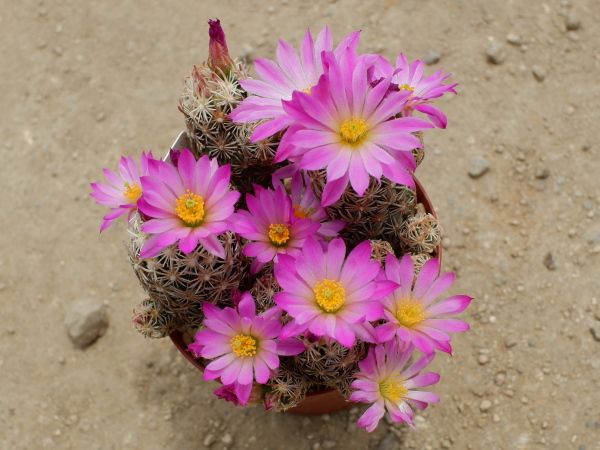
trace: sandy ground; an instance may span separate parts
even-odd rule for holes
[[[463,1],[440,0],[236,1],[25,1],[0,0],[1,110],[0,232],[0,447],[4,449],[203,449],[395,449],[600,449],[600,347],[590,330],[595,327],[600,340],[600,147],[598,143],[600,116],[600,5],[597,0]],[[115,165],[121,152],[136,154],[143,149],[165,150],[184,124],[176,105],[184,77],[193,64],[205,58],[207,40],[205,21],[219,16],[226,27],[232,52],[272,56],[277,36],[297,42],[308,25],[316,29],[329,22],[337,37],[356,28],[364,29],[362,49],[380,51],[391,57],[402,49],[412,58],[426,56],[432,48],[443,55],[438,66],[454,73],[461,95],[443,103],[450,120],[447,132],[433,131],[427,137],[428,156],[419,173],[437,207],[445,228],[445,267],[459,271],[458,292],[469,292],[477,298],[467,316],[474,330],[455,339],[455,358],[439,356],[435,364],[444,376],[436,391],[445,399],[418,419],[417,432],[383,425],[371,435],[355,428],[348,412],[313,418],[267,413],[259,409],[238,409],[212,398],[211,389],[166,341],[145,341],[130,325],[131,308],[143,295],[127,262],[123,232],[115,228],[99,238],[97,230],[102,211],[88,199],[88,182],[98,178],[102,167]],[[84,297],[105,301],[111,317],[107,334],[86,351],[76,350],[68,340],[62,319],[69,304]],[[478,180],[468,177],[469,160],[478,155],[487,157],[491,170]],[[504,45],[506,60],[498,66],[485,61],[490,38]],[[550,251],[557,267],[550,271],[542,261]]]

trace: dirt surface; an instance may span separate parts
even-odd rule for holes
[[[0,0],[1,97],[0,255],[0,449],[125,449],[402,449],[600,449],[600,120],[600,5],[597,0],[467,1],[438,0],[238,1],[25,1]],[[98,238],[101,209],[90,202],[88,182],[99,177],[101,168],[115,166],[120,153],[136,154],[143,149],[165,151],[184,124],[176,105],[183,81],[191,66],[205,58],[207,44],[206,19],[221,17],[233,53],[272,56],[277,36],[297,42],[308,25],[316,30],[329,22],[338,38],[352,29],[364,29],[361,50],[380,51],[392,58],[401,48],[412,58],[425,56],[433,49],[443,56],[437,66],[453,72],[461,94],[442,103],[449,118],[449,130],[427,133],[427,157],[418,174],[438,209],[445,229],[445,267],[460,274],[455,290],[477,297],[467,316],[474,330],[455,339],[455,358],[440,355],[435,363],[443,378],[436,390],[444,400],[417,419],[417,432],[383,424],[372,435],[353,427],[357,412],[310,418],[237,408],[212,398],[212,388],[166,341],[145,341],[130,325],[131,309],[144,296],[129,266],[124,246],[125,232],[116,228]],[[62,321],[70,303],[86,298],[106,302],[111,321],[106,335],[85,351],[73,348]],[[483,156],[490,170],[475,180],[467,172]],[[485,55],[492,39],[503,46],[493,65]]]

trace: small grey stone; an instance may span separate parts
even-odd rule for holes
[[[488,363],[489,362],[489,358],[487,355],[483,354],[480,354],[478,358],[478,362],[480,365],[484,365]]]
[[[532,73],[534,77],[538,82],[542,82],[546,77],[546,72],[544,68],[538,65],[534,65],[532,68]]]
[[[565,25],[567,30],[572,31],[578,30],[581,26],[581,21],[579,17],[573,13],[569,13],[565,19]]]
[[[506,348],[511,348],[517,345],[518,342],[517,341],[514,337],[510,336],[509,336],[504,339],[504,344]]]
[[[427,65],[431,65],[435,64],[439,62],[442,56],[442,55],[439,51],[435,50],[430,50],[424,58],[424,60]]]
[[[70,306],[65,315],[64,323],[71,340],[76,347],[83,349],[90,345],[105,333],[109,323],[105,306],[101,303],[96,302],[89,300],[82,300],[74,303]]]
[[[588,244],[595,245],[600,245],[600,223],[598,226],[592,227],[586,235],[585,237]]]
[[[506,38],[507,42],[512,45],[518,46],[522,45],[522,41],[520,36],[514,33],[509,33]]]
[[[550,175],[550,171],[546,168],[538,168],[535,172],[535,178],[540,179],[547,179]]]
[[[504,45],[496,41],[492,41],[488,46],[486,51],[487,59],[490,63],[497,65],[501,64],[505,61],[506,57],[506,53],[504,47]]]
[[[337,447],[337,442],[332,440],[326,440],[322,442],[321,447],[328,450],[333,449]]]
[[[377,448],[377,450],[399,450],[400,446],[395,435],[393,433],[389,433],[378,443]]]
[[[592,326],[591,328],[590,326],[590,331],[595,341],[600,342],[600,326]]]
[[[557,269],[556,263],[553,256],[551,252],[548,252],[545,256],[543,262],[544,266],[549,270],[553,271]]]
[[[468,173],[470,177],[475,179],[479,178],[489,171],[490,165],[489,161],[484,157],[480,155],[476,155],[469,160],[468,167]]]

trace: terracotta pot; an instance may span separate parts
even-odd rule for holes
[[[354,404],[345,400],[339,391],[332,389],[324,390],[324,391],[309,393],[303,401],[297,406],[287,411],[295,414],[312,415],[316,415],[335,412],[351,408]],[[181,332],[174,332],[169,336],[173,343],[183,356],[200,371],[204,370],[202,363],[198,360],[188,351],[184,336]],[[415,178],[417,198],[418,201],[424,205],[426,211],[437,218],[437,215],[429,198],[426,192],[418,180]],[[172,146],[172,148],[184,148],[189,147],[186,133],[182,132]],[[441,261],[442,257],[442,247],[440,243],[436,250],[436,255]]]

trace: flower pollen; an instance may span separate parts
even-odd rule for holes
[[[290,239],[290,233],[289,226],[284,224],[269,224],[268,236],[270,241],[273,245],[280,246],[287,244]]]
[[[415,88],[410,85],[405,83],[398,86],[398,90],[403,91],[408,91],[413,92]]]
[[[203,197],[186,189],[186,193],[178,198],[176,204],[175,213],[183,222],[187,227],[197,227],[203,223],[205,216],[204,201]]]
[[[344,304],[346,300],[346,290],[338,280],[324,279],[313,288],[313,290],[317,304],[324,312],[331,313],[337,312]]]
[[[230,345],[234,354],[239,357],[251,357],[257,355],[257,340],[253,337],[249,335],[245,334],[237,334],[230,339]]]
[[[364,119],[359,118],[355,119],[351,119],[345,120],[342,124],[340,128],[339,134],[342,141],[346,144],[353,146],[357,146],[361,144],[366,138],[368,134],[369,128],[367,123]]]
[[[308,208],[304,209],[299,205],[293,205],[294,215],[296,218],[305,219],[310,218],[310,216],[314,213],[314,209],[312,208]]]
[[[425,311],[423,305],[419,302],[413,299],[404,299],[397,304],[396,317],[400,325],[409,328],[411,328],[417,325],[426,319]]]
[[[123,193],[125,197],[131,204],[135,204],[142,195],[142,188],[137,184],[131,184],[128,182],[124,182],[124,189]]]
[[[401,381],[393,378],[388,378],[379,384],[379,389],[382,396],[387,399],[396,404],[405,397],[408,391]]]

